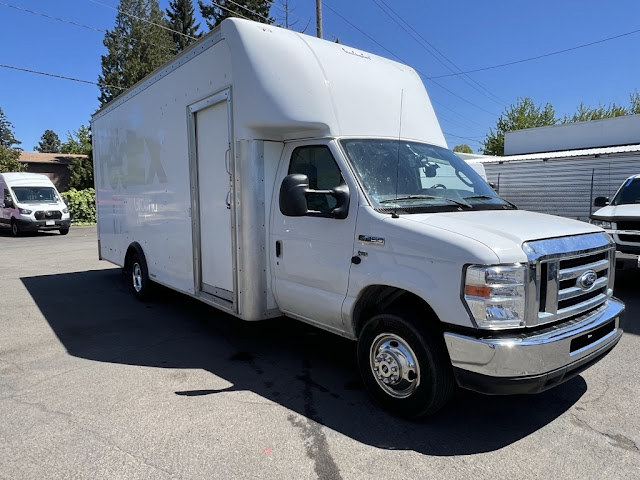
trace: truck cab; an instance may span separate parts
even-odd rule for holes
[[[616,243],[618,265],[623,268],[627,266],[640,267],[640,173],[629,177],[622,183],[611,201],[606,197],[595,197],[594,206],[600,208],[590,216],[590,223],[604,228],[612,237]]]
[[[70,216],[66,205],[52,182],[46,175],[20,172],[0,173],[0,191],[2,195],[0,225],[10,228],[12,235],[17,236],[24,232],[58,230],[62,235],[66,235],[70,228]]]

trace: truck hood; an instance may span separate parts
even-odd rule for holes
[[[640,220],[640,204],[623,204],[625,205],[609,206],[601,208],[592,214],[592,217],[604,220],[617,219],[623,219],[621,218],[629,219]]]
[[[522,244],[527,241],[599,232],[604,230],[584,222],[568,219],[561,217],[520,210],[510,210],[508,211],[477,211],[406,215],[402,217],[407,221],[419,223],[451,232],[464,236],[484,244],[494,252],[502,262],[507,263],[528,261],[522,249]]]

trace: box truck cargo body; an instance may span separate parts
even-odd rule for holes
[[[412,68],[359,50],[275,27],[229,18],[202,40],[96,113],[92,120],[100,257],[123,267],[134,294],[144,298],[155,282],[178,290],[246,320],[260,320],[284,314],[358,341],[359,364],[366,388],[383,407],[407,417],[433,413],[446,402],[456,384],[488,393],[538,392],[564,381],[609,352],[621,337],[619,322],[624,306],[612,297],[613,243],[600,227],[516,210],[499,198],[477,173],[448,149],[423,83]]]

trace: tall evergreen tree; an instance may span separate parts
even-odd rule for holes
[[[269,15],[272,0],[209,0],[198,0],[201,13],[209,28],[212,29],[228,17],[237,17],[244,18],[263,23],[271,24],[275,21]]]
[[[6,117],[1,107],[0,109],[0,145],[8,149],[12,149],[16,146],[21,144],[21,142],[15,138],[13,131],[13,125]]]
[[[169,27],[174,31],[172,34],[176,49],[177,54],[193,43],[202,35],[198,31],[201,25],[195,22],[195,12],[192,0],[174,0],[169,2],[169,7],[166,11]]]
[[[59,137],[54,131],[47,129],[43,134],[40,141],[38,145],[34,147],[34,150],[43,153],[59,153],[61,150],[61,142]]]
[[[107,54],[102,56],[102,73],[99,77],[99,81],[101,94],[99,98],[102,106],[119,95],[123,90],[132,86],[170,58],[174,54],[173,39],[166,20],[157,0],[120,0],[114,29],[106,32],[103,42],[107,50]]]

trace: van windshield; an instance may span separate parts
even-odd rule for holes
[[[448,210],[465,210],[510,209],[515,207],[500,198],[474,169],[452,152],[447,149],[423,143],[388,139],[342,139],[340,142],[362,185],[376,209],[384,211],[391,209],[415,213]]]
[[[633,179],[628,179],[622,187],[618,192],[614,198],[611,203],[612,205],[635,204],[640,203],[640,178]]]
[[[23,203],[57,203],[58,197],[55,190],[51,187],[31,187],[21,186],[12,188],[14,194],[18,202]]]

